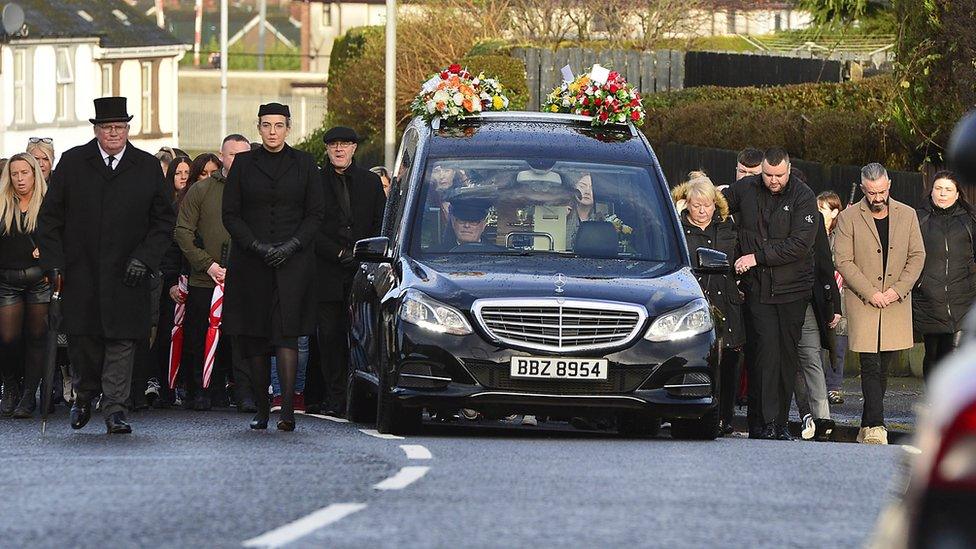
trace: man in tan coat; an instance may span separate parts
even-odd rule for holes
[[[845,279],[844,297],[849,323],[849,349],[859,353],[861,368],[861,383],[864,402],[858,442],[887,444],[887,433],[884,423],[883,403],[889,365],[898,351],[913,347],[911,291],[922,270],[925,252],[916,213],[910,206],[889,198],[890,182],[885,167],[872,162],[861,169],[861,188],[866,198],[841,212],[837,219],[835,246],[836,269]]]

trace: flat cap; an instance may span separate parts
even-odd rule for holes
[[[491,206],[490,201],[480,198],[457,198],[451,202],[450,212],[456,218],[465,221],[480,221],[485,219]]]
[[[358,134],[352,128],[341,126],[337,126],[328,130],[323,137],[323,142],[328,143],[336,141],[348,141],[356,143],[360,141]]]
[[[263,104],[259,107],[258,117],[269,115],[281,115],[290,118],[290,111],[289,106],[274,102]]]

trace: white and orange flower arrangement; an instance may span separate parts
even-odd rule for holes
[[[504,88],[496,79],[487,77],[482,72],[475,77],[459,64],[452,64],[447,68],[431,76],[411,104],[412,113],[429,121],[437,117],[449,122],[486,111],[497,111],[506,110],[510,104]]]

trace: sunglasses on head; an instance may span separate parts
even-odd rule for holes
[[[48,144],[53,144],[53,138],[47,137],[29,137],[29,144],[35,144],[41,142]]]

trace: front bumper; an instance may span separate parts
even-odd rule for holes
[[[608,359],[608,380],[519,379],[509,377],[510,358],[514,356],[553,356],[553,353],[521,350],[490,342],[478,332],[465,336],[438,334],[401,322],[396,329],[393,369],[388,379],[395,380],[389,392],[402,406],[450,409],[471,408],[488,414],[529,413],[554,415],[577,412],[594,413],[617,411],[640,411],[667,418],[693,419],[702,417],[718,405],[718,379],[719,349],[714,335],[709,333],[674,342],[656,343],[639,338],[623,348],[592,352],[577,352],[566,356]],[[674,387],[688,374],[694,374],[704,385],[691,392]]]

